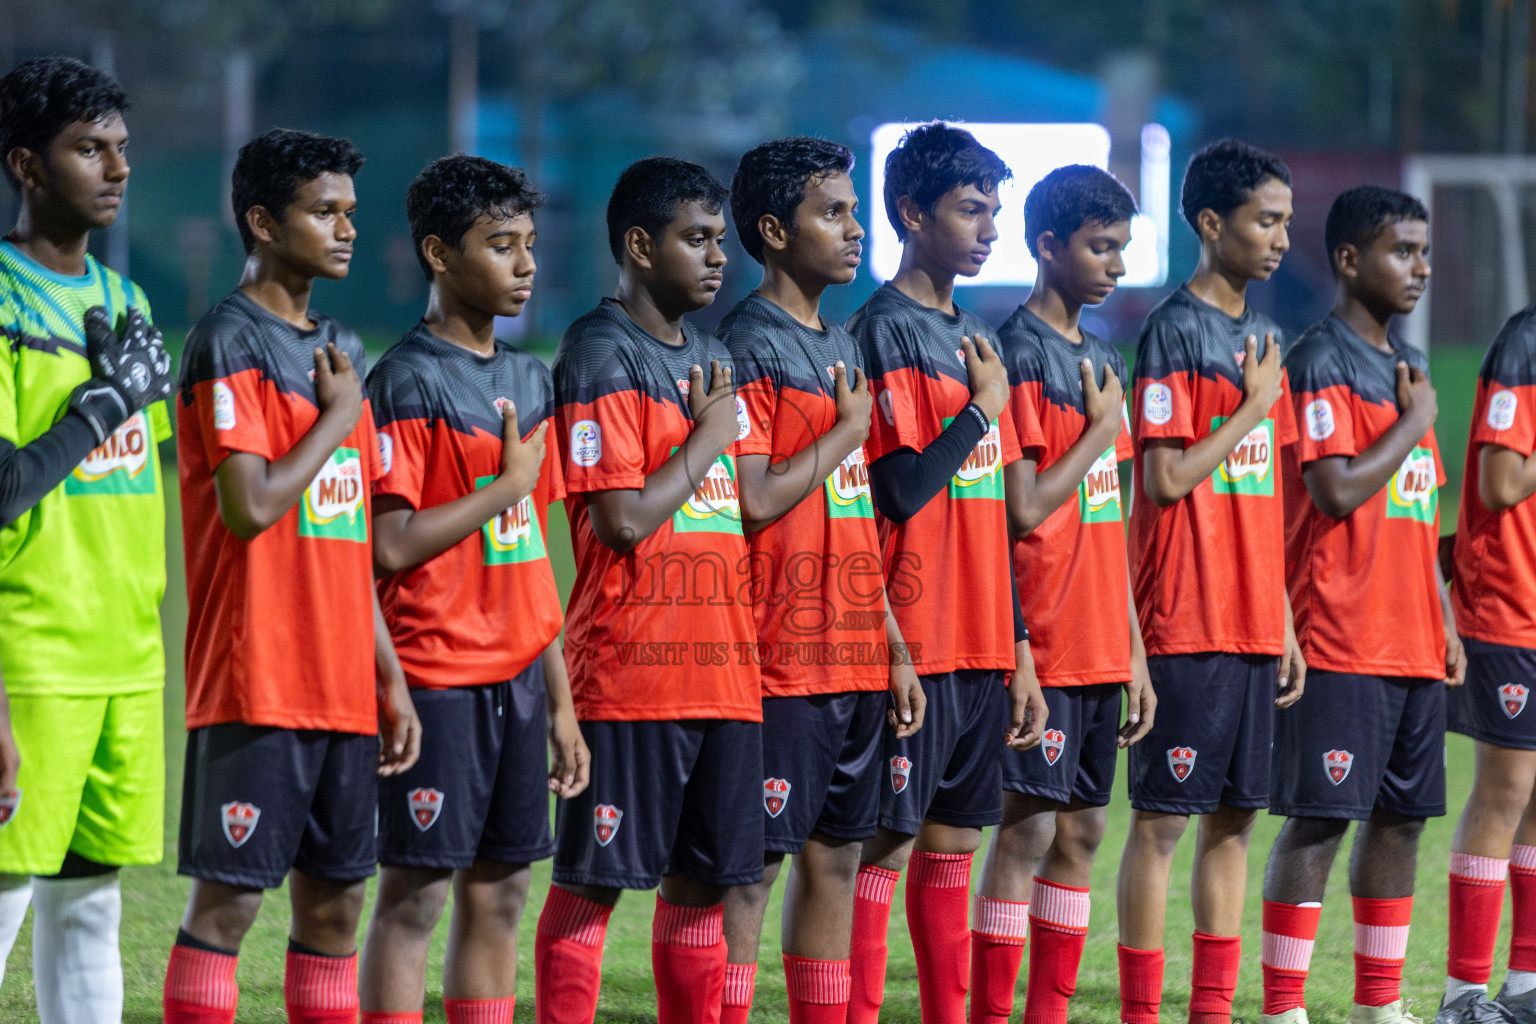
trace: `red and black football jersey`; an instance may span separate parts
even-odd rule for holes
[[[436,557],[378,581],[381,605],[409,684],[419,687],[478,685],[510,679],[522,672],[559,633],[563,612],[547,550],[548,505],[565,496],[552,423],[539,480],[530,494]],[[419,510],[454,501],[490,483],[501,472],[503,405],[514,404],[520,435],[526,440],[541,424],[554,418],[554,390],[550,372],[539,359],[498,341],[494,355],[483,357],[437,337],[420,323],[383,357],[369,375],[368,386],[379,433],[384,472],[373,493],[397,496]]]
[[[1288,385],[1282,380],[1282,398],[1207,479],[1174,504],[1163,508],[1146,499],[1131,503],[1130,553],[1137,609],[1148,655],[1167,655],[1218,651],[1279,656],[1284,646],[1284,521],[1279,449],[1295,442],[1297,434]],[[1138,460],[1148,439],[1174,438],[1191,445],[1213,432],[1243,401],[1241,367],[1248,335],[1258,338],[1257,358],[1264,358],[1266,333],[1282,345],[1282,331],[1272,320],[1248,306],[1240,317],[1231,317],[1181,286],[1149,314],[1139,339],[1132,396],[1132,436]]]
[[[1498,445],[1528,457],[1536,450],[1536,308],[1535,304],[1509,318],[1482,362],[1473,410],[1455,546],[1452,596],[1457,628],[1462,636],[1510,646],[1536,649],[1536,500],[1528,499],[1503,512],[1491,512],[1480,500],[1476,484],[1482,445]]]
[[[1413,448],[1386,487],[1341,519],[1325,514],[1314,504],[1301,473],[1309,462],[1326,457],[1354,457],[1374,443],[1400,417],[1396,397],[1396,367],[1399,362],[1428,373],[1427,357],[1393,338],[1390,354],[1373,347],[1337,316],[1331,316],[1302,334],[1284,361],[1301,438],[1281,454],[1290,486],[1285,494],[1287,578],[1297,637],[1309,667],[1347,673],[1437,679],[1445,673],[1444,626],[1435,571],[1439,522],[1439,489],[1446,480],[1433,428]]]
[[[1012,561],[1040,685],[1067,686],[1122,682],[1130,679],[1130,656],[1127,560],[1118,463],[1131,459],[1131,442],[1122,407],[1120,433],[1091,466],[1076,493],[1027,536],[1012,543]],[[1059,460],[1087,428],[1080,363],[1091,358],[1100,385],[1108,366],[1122,383],[1129,382],[1124,358],[1113,345],[1082,328],[1082,343],[1071,342],[1022,305],[997,331],[1010,382],[1009,410],[1023,451],[1035,453],[1039,473]]]
[[[748,537],[752,560],[756,620],[764,695],[774,697],[885,689],[889,679],[880,550],[864,449],[859,446],[787,514]],[[852,387],[855,367],[862,366],[854,338],[838,325],[818,331],[805,327],[776,305],[754,293],[741,301],[720,325],[720,334],[732,354],[738,387],[751,428],[737,444],[737,454],[768,455],[771,465],[794,456],[832,428],[837,419],[833,367],[841,359]]]
[[[900,525],[880,518],[888,601],[922,675],[974,669],[1011,671],[1015,667],[1012,588],[1008,576],[1009,547],[1002,467],[1021,457],[1012,419],[1006,408],[946,486],[913,517]],[[962,336],[996,338],[996,332],[977,316],[958,307],[955,316],[921,305],[887,282],[848,320],[848,329],[860,345],[863,366],[871,384],[877,407],[866,452],[872,462],[903,447],[919,452],[939,436],[970,401],[970,384],[960,343]]]
[[[189,333],[183,357],[177,436],[189,608],[186,659],[186,718],[189,729],[234,721],[287,728],[372,733],[378,728],[375,676],[370,487],[380,473],[380,449],[366,392],[358,424],[325,463],[293,509],[251,541],[240,540],[221,521],[213,473],[229,454],[246,451],[273,462],[290,452],[320,416],[313,382],[314,350],[333,342],[362,376],[367,358],[357,334],[327,316],[312,312],[313,330],[296,329],[236,290],[209,311]]]
[[[638,327],[615,302],[606,299],[568,328],[557,352],[554,369],[558,433],[577,573],[567,612],[565,648],[578,718],[583,720],[762,719],[751,595],[752,581],[736,489],[735,444],[716,460],[692,495],[665,523],[623,555],[597,539],[586,511],[587,492],[640,489],[692,434],[692,419],[687,400],[690,366],[730,365],[730,353],[719,340],[684,321],[682,345],[669,345]],[[739,397],[735,409],[744,434],[751,430]]]

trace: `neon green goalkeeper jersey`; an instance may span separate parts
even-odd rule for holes
[[[164,402],[134,415],[37,504],[0,531],[0,668],[6,689],[13,694],[95,696],[140,692],[164,686],[164,658],[159,609],[166,583],[164,490],[157,444],[172,434]],[[83,326],[86,309],[101,304],[120,328],[130,305],[151,314],[143,291],[87,255],[85,276],[63,276],[39,265],[6,240],[0,243],[0,435],[21,448],[44,433],[65,413],[71,392],[91,376]]]

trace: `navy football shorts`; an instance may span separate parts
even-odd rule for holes
[[[1128,751],[1129,792],[1134,809],[1185,815],[1211,814],[1221,805],[1239,809],[1258,809],[1268,806],[1270,763],[1279,662],[1278,657],[1217,652],[1148,657],[1148,670],[1158,701],[1153,728]]]
[[[1318,669],[1308,672],[1305,693],[1297,703],[1277,713],[1271,793],[1272,813],[1293,817],[1365,820],[1377,809],[1411,818],[1444,816],[1446,805],[1444,744],[1446,687],[1442,681],[1343,673]]]
[[[1110,802],[1118,749],[1117,745],[1123,686],[1119,684],[1098,684],[1066,687],[1044,687],[1042,691],[1049,712],[1041,744],[1028,751],[1002,751],[1003,789],[1066,804],[1076,799],[1089,806],[1105,806]]]
[[[883,738],[886,728],[887,690],[803,696],[763,698],[763,800],[766,850],[798,854],[813,833],[838,841],[862,840],[875,834],[879,815]]]
[[[925,819],[953,827],[980,828],[998,824],[1002,821],[1002,785],[1001,754],[1009,720],[1009,700],[1002,670],[964,670],[920,677],[927,701],[923,727],[913,736],[898,740],[891,731],[884,732],[880,825],[894,832],[916,835]]]
[[[546,687],[542,663],[538,658],[514,679],[496,684],[411,691],[423,728],[420,760],[406,773],[379,779],[379,861],[386,865],[444,869],[469,869],[477,859],[506,864],[524,864],[550,856],[555,848],[549,820]]]
[[[296,730],[231,722],[188,731],[178,849],[178,873],[234,886],[270,889],[280,886],[291,868],[316,879],[351,882],[373,875],[376,861],[375,829],[379,736],[318,730]]]
[[[553,879],[561,884],[644,890],[656,887],[665,874],[681,874],[707,884],[727,886],[753,884],[763,877],[762,728],[758,722],[695,719],[679,721],[582,721],[581,728],[592,755],[591,785],[575,798],[559,801]]]
[[[1536,687],[1536,650],[1465,639],[1468,666],[1465,684],[1447,692],[1448,729],[1486,743],[1510,749],[1536,750],[1536,707],[1530,696]]]

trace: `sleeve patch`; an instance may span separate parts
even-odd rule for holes
[[[894,410],[894,403],[890,390],[886,389],[881,391],[878,402],[882,414],[888,425],[895,427],[896,420]]]
[[[1162,425],[1169,422],[1173,415],[1173,397],[1170,388],[1160,383],[1152,383],[1147,385],[1144,392],[1143,413],[1147,421],[1155,425]]]
[[[1487,423],[1492,430],[1508,430],[1514,425],[1518,401],[1518,397],[1514,391],[1502,390],[1493,394],[1488,402]]]
[[[584,467],[596,466],[602,456],[601,426],[595,421],[588,419],[576,422],[571,428],[570,443],[570,460],[576,465]]]
[[[738,429],[738,441],[748,438],[752,431],[752,424],[742,397],[738,395],[734,398]]]
[[[1319,398],[1311,401],[1305,406],[1304,415],[1308,437],[1314,441],[1322,441],[1332,436],[1336,429],[1334,413],[1330,402],[1326,399]]]
[[[212,395],[214,419],[214,427],[218,430],[233,430],[236,425],[236,411],[234,394],[228,385],[222,381],[215,381],[212,386]]]
[[[377,433],[381,466],[383,475],[388,475],[392,468],[394,442],[392,436],[388,432],[381,431]]]

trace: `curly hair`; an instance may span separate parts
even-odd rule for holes
[[[507,220],[542,206],[544,197],[529,181],[524,171],[482,157],[456,153],[433,161],[418,174],[407,189],[406,209],[417,257],[429,282],[433,276],[422,252],[422,242],[430,235],[462,252],[464,235],[483,216]]]
[[[1289,187],[1293,181],[1285,161],[1274,154],[1236,139],[1228,138],[1207,145],[1192,156],[1187,166],[1181,192],[1181,210],[1186,220],[1198,236],[1198,214],[1206,208],[1224,217],[1249,200],[1252,192],[1268,179],[1273,178]]]
[[[1346,190],[1334,200],[1327,216],[1324,233],[1325,247],[1330,267],[1337,275],[1337,266],[1334,255],[1339,246],[1347,243],[1364,250],[1378,237],[1387,225],[1409,220],[1429,221],[1429,211],[1419,199],[1400,190],[1374,185],[1363,185]]]
[[[1089,223],[1105,226],[1129,220],[1137,213],[1136,203],[1127,188],[1112,173],[1092,165],[1074,164],[1053,169],[1031,188],[1024,205],[1026,242],[1031,254],[1038,258],[1038,237],[1048,231],[1064,243],[1076,230]]]
[[[0,80],[0,163],[5,164],[5,176],[18,191],[21,183],[11,172],[7,158],[15,148],[24,148],[45,156],[53,141],[66,126],[78,122],[92,122],[112,113],[123,113],[130,107],[126,95],[112,76],[73,58],[61,56],[46,56],[27,61],[15,67]]]
[[[903,195],[908,197],[930,217],[938,200],[953,189],[969,185],[991,194],[1002,182],[1012,178],[1012,172],[996,153],[980,144],[970,132],[937,120],[911,129],[885,159],[883,199],[888,218],[900,240],[906,241],[906,231],[900,220],[898,201]]]
[[[710,214],[719,213],[728,197],[727,189],[707,170],[699,164],[676,158],[655,156],[638,160],[627,167],[616,182],[607,206],[606,216],[610,249],[616,263],[623,263],[624,237],[630,228],[638,226],[653,237],[657,236],[673,218],[682,204],[699,201]]]
[[[273,129],[247,143],[240,149],[232,176],[232,204],[236,223],[246,252],[254,252],[255,240],[246,221],[246,213],[256,205],[265,208],[272,217],[281,222],[285,211],[303,184],[327,173],[355,176],[364,164],[364,157],[350,140],[290,129]]]
[[[796,212],[808,188],[837,173],[848,174],[854,165],[854,156],[848,148],[830,141],[804,136],[774,140],[755,147],[742,157],[731,183],[730,205],[733,222],[743,248],[759,264],[763,263],[763,241],[758,225],[761,216],[772,215],[792,233],[797,229]]]

